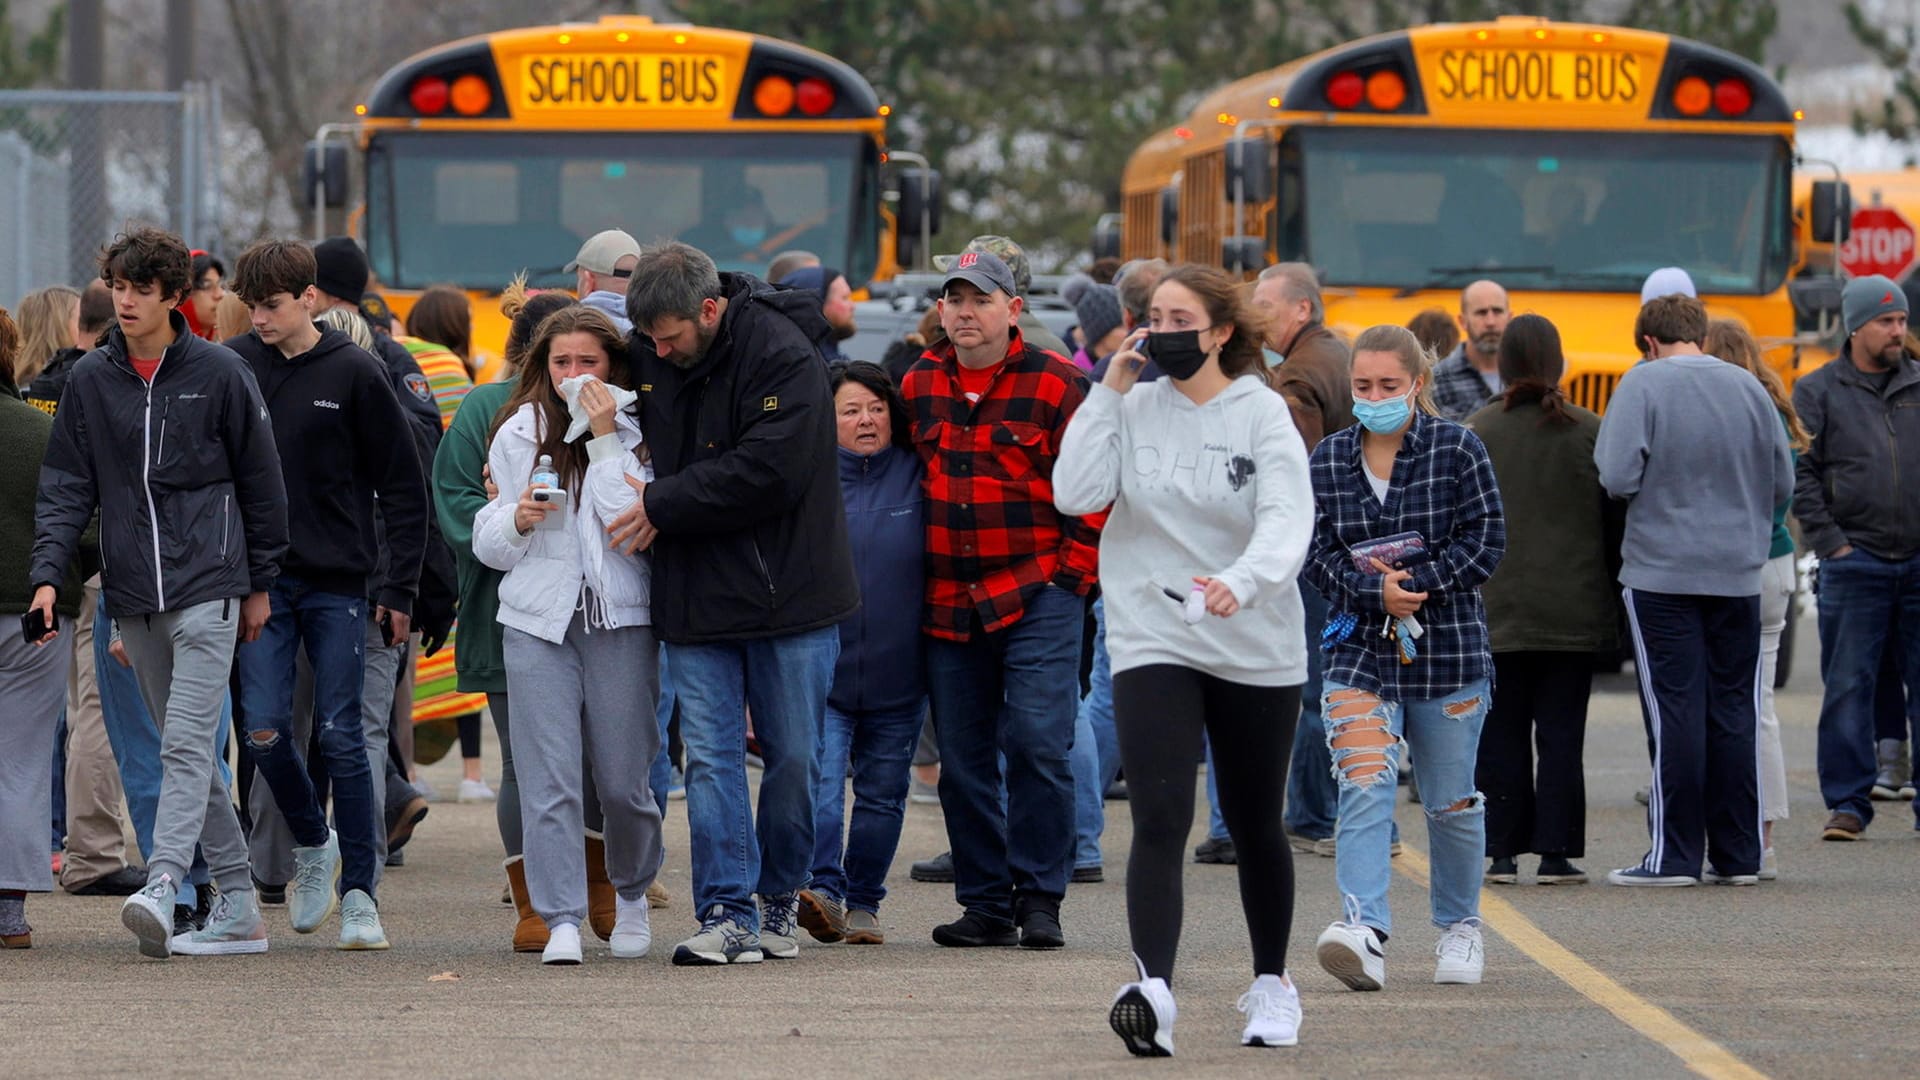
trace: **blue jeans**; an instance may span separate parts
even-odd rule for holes
[[[1320,716],[1325,655],[1319,644],[1329,612],[1327,601],[1302,577],[1298,585],[1303,605],[1307,646],[1308,678],[1302,689],[1302,714],[1296,728],[1289,768],[1286,803],[1282,820],[1290,834],[1317,840],[1333,836],[1338,802],[1338,790]]]
[[[111,656],[111,623],[104,604],[98,604],[93,638],[96,675],[104,723],[121,778],[129,814],[143,862],[151,858],[162,774],[160,758],[160,730],[147,711],[133,670]],[[225,700],[216,730],[217,748],[214,760],[224,783],[233,781],[226,759],[228,733],[231,727],[231,700]],[[210,878],[204,857],[197,846],[189,878],[196,885],[206,884]],[[193,902],[183,888],[181,903]]]
[[[660,740],[658,752],[650,767],[650,788],[664,820],[671,785],[672,761],[669,746],[669,730],[675,706],[676,696],[669,674],[669,664],[666,645],[660,644],[658,651],[659,692],[656,713]]]
[[[1074,730],[1074,742],[1070,760],[1073,774],[1075,811],[1074,868],[1102,866],[1101,840],[1105,823],[1105,789],[1114,782],[1120,764],[1114,718],[1111,667],[1105,641],[1104,601],[1096,600],[1092,607],[1096,625],[1089,693],[1079,701]]]
[[[1920,555],[1897,563],[1886,561],[1858,548],[1843,558],[1823,560],[1819,570],[1818,613],[1824,693],[1818,725],[1817,768],[1823,799],[1829,810],[1854,813],[1865,823],[1873,819],[1870,791],[1878,769],[1876,754],[1875,689],[1886,650],[1902,647],[1901,668],[1909,685],[1920,679],[1920,632],[1896,633],[1896,628],[1920,628]]]
[[[269,590],[272,612],[257,641],[239,646],[236,656],[248,753],[281,810],[297,846],[316,847],[328,841],[327,817],[294,734],[293,705],[297,653],[303,644],[313,672],[313,725],[320,756],[330,781],[342,866],[340,891],[360,890],[374,896],[380,859],[375,841],[376,815],[362,716],[362,695],[366,672],[363,650],[367,631],[365,598],[316,590],[284,572]]]
[[[1478,915],[1478,898],[1484,871],[1485,836],[1484,801],[1475,785],[1478,742],[1489,704],[1489,682],[1483,679],[1436,700],[1389,702],[1328,680],[1323,687],[1322,724],[1333,759],[1340,770],[1336,851],[1336,882],[1349,907],[1348,919],[1390,933],[1391,921],[1387,902],[1393,811],[1397,795],[1400,740],[1410,743],[1419,768],[1430,855],[1430,899],[1433,923],[1442,928]]]
[[[911,759],[925,712],[924,702],[907,709],[846,714],[828,705],[819,755],[819,777],[814,789],[815,833],[812,872],[812,889],[845,899],[847,907],[876,913],[886,894],[885,879],[897,851],[909,787]],[[850,762],[854,803],[850,819],[845,814],[845,794]]]
[[[998,632],[984,633],[977,621],[969,641],[928,640],[927,665],[930,695],[941,756],[940,795],[954,860],[956,900],[969,912],[1004,921],[1012,920],[1014,893],[1057,899],[1064,896],[1074,849],[1074,787],[1070,758],[1076,714],[1083,602],[1075,594],[1050,584],[1028,599],[1022,619]],[[1001,754],[1005,759],[1005,804],[1001,798]]]
[[[839,647],[838,627],[750,641],[667,645],[682,721],[694,904],[698,918],[709,919],[716,904],[741,925],[757,931],[760,915],[751,897],[787,897],[805,886],[814,849],[813,793],[819,769],[817,747]],[[756,820],[748,792],[745,761],[746,710],[750,708],[764,763]]]

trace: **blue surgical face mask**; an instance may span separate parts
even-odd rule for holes
[[[1368,430],[1378,434],[1392,434],[1405,426],[1411,415],[1411,400],[1415,391],[1410,389],[1407,394],[1372,402],[1354,395],[1353,410],[1356,420]]]
[[[730,230],[733,241],[747,247],[754,247],[765,241],[767,230],[764,226],[756,227],[734,226]]]
[[[1285,360],[1284,355],[1270,348],[1263,347],[1262,352],[1265,365],[1270,369],[1280,366]]]

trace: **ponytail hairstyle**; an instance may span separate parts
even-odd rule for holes
[[[1703,346],[1705,352],[1748,371],[1758,379],[1787,425],[1790,447],[1797,452],[1804,452],[1811,447],[1811,436],[1799,418],[1779,374],[1764,361],[1757,343],[1744,326],[1732,320],[1720,319],[1709,323]]]
[[[524,272],[515,277],[501,294],[500,310],[510,321],[510,329],[504,345],[503,364],[503,379],[510,380],[518,375],[535,330],[549,315],[574,303],[574,298],[563,292],[552,290],[541,291],[528,289]]]
[[[1567,410],[1567,402],[1559,381],[1565,373],[1565,360],[1559,333],[1553,323],[1538,314],[1523,314],[1512,319],[1502,337],[1498,353],[1498,370],[1505,387],[1501,396],[1504,403],[1503,411],[1538,402],[1544,414],[1539,426],[1569,426],[1577,421]]]
[[[1417,381],[1419,387],[1414,402],[1415,409],[1430,416],[1439,416],[1432,394],[1432,370],[1435,360],[1407,327],[1391,324],[1382,324],[1365,329],[1355,340],[1351,349],[1354,354],[1365,351],[1391,353],[1396,355],[1408,376]]]

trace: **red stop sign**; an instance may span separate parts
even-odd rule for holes
[[[1849,276],[1884,275],[1897,281],[1907,273],[1916,259],[1915,227],[1895,208],[1884,206],[1869,206],[1857,210],[1853,216],[1849,234],[1839,250],[1839,263]]]

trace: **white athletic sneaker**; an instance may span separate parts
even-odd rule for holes
[[[1772,881],[1778,879],[1778,865],[1774,848],[1767,847],[1763,849],[1761,866],[1757,876],[1760,881]]]
[[[542,953],[542,963],[546,965],[578,965],[583,961],[579,925],[568,923],[549,928],[549,940]]]
[[[457,803],[483,803],[497,801],[497,793],[483,780],[471,780],[463,779],[459,785],[457,793]]]
[[[1243,1046],[1274,1047],[1289,1047],[1297,1045],[1302,1012],[1297,989],[1288,979],[1268,974],[1256,978],[1247,992],[1239,998],[1236,1008],[1248,1017],[1241,1039]]]
[[[1442,933],[1435,950],[1437,961],[1433,981],[1437,984],[1455,984],[1478,985],[1482,980],[1484,965],[1484,950],[1479,918],[1469,918],[1447,927]]]
[[[249,890],[236,896],[225,893],[219,894],[202,929],[174,936],[169,943],[171,951],[184,955],[240,955],[264,953],[268,950],[268,936],[260,914],[255,890]]]
[[[379,951],[389,949],[389,944],[373,900],[364,890],[354,889],[348,891],[340,902],[341,930],[338,949],[351,951]]]
[[[1761,879],[1760,874],[1724,874],[1710,867],[1702,873],[1701,882],[1704,884],[1726,886],[1753,886],[1758,884]]]
[[[171,955],[170,940],[173,935],[173,911],[177,896],[177,887],[170,874],[162,873],[140,891],[128,896],[123,903],[121,918],[124,926],[136,935],[140,953],[151,958],[166,959]]]
[[[324,845],[309,847],[294,846],[295,874],[286,891],[291,926],[298,933],[311,933],[318,929],[334,911],[338,903],[337,886],[341,873],[341,860],[336,832],[330,828]]]
[[[1110,1028],[1123,1039],[1130,1053],[1143,1057],[1170,1057],[1174,1055],[1173,1028],[1176,1017],[1176,1007],[1170,989],[1163,978],[1145,978],[1143,971],[1141,980],[1123,985],[1116,993],[1109,1015]]]
[[[1362,991],[1383,990],[1385,978],[1383,946],[1374,928],[1353,922],[1335,921],[1319,937],[1316,944],[1317,958],[1324,969],[1352,989]]]
[[[616,923],[609,940],[613,956],[617,958],[640,958],[646,956],[650,948],[651,936],[648,899],[644,896],[633,902],[616,895]]]

